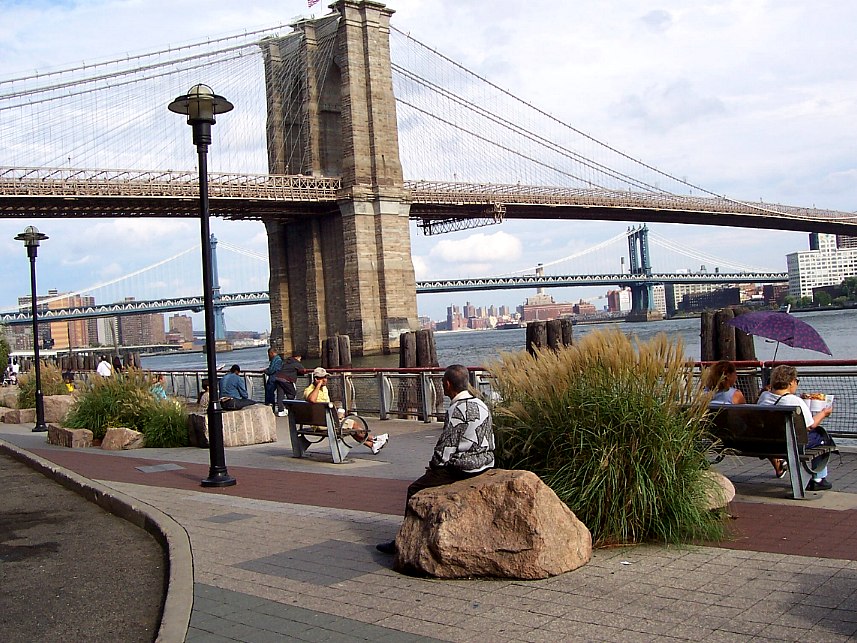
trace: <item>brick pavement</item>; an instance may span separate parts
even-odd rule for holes
[[[542,581],[439,581],[402,576],[389,569],[392,561],[374,550],[374,543],[390,539],[398,528],[406,484],[419,473],[430,452],[435,428],[413,422],[383,423],[395,437],[376,459],[362,454],[336,470],[320,461],[296,461],[281,455],[289,442],[227,450],[227,464],[238,485],[214,491],[197,486],[208,470],[199,450],[173,450],[168,460],[147,450],[116,456],[58,449],[35,444],[32,437],[0,425],[0,438],[22,442],[42,456],[161,509],[187,529],[193,552],[195,591],[188,641],[360,640],[547,641],[592,641],[703,640],[710,641],[784,640],[843,641],[857,635],[857,521],[857,454],[845,453],[831,468],[831,479],[839,491],[811,494],[806,502],[786,500],[787,481],[772,479],[768,464],[736,457],[721,465],[738,487],[739,497],[731,506],[733,536],[722,545],[673,548],[646,546],[597,550],[589,564],[574,572]],[[270,451],[281,454],[274,469]]]

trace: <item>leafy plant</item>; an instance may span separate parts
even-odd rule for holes
[[[43,361],[40,368],[40,382],[43,396],[54,395],[67,395],[68,391],[58,367]],[[31,369],[28,373],[19,375],[18,382],[18,408],[34,408],[36,385],[35,371]]]
[[[676,543],[700,539],[717,539],[723,537],[723,517],[704,509],[703,498],[711,483],[702,475],[706,462],[701,446],[707,436],[704,414],[711,395],[701,394],[680,341],[671,342],[663,333],[646,343],[631,340],[618,330],[589,332],[579,343],[555,352],[546,350],[532,356],[525,352],[504,355],[489,368],[496,379],[500,400],[494,409],[500,466],[527,469],[539,475],[589,528],[597,545],[654,541]]]
[[[7,326],[0,326],[0,372],[4,372],[9,363],[10,346],[5,334],[7,329]]]
[[[94,438],[102,439],[108,428],[117,427],[132,428],[144,434],[146,447],[168,447],[187,446],[187,413],[183,404],[175,399],[157,400],[151,392],[151,374],[137,369],[130,369],[110,377],[93,377],[77,390],[77,398],[65,420],[65,426],[72,428],[86,428],[92,431]]]

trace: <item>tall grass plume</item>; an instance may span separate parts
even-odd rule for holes
[[[524,351],[504,355],[489,367],[495,378],[501,401],[494,408],[500,466],[527,469],[539,475],[589,528],[598,546],[649,541],[673,543],[723,538],[723,517],[704,509],[703,497],[709,483],[701,474],[707,463],[701,446],[707,433],[704,417],[710,395],[701,392],[692,375],[693,364],[686,359],[682,342],[660,334],[646,343],[630,339],[617,329],[589,333],[578,343],[558,351],[544,350],[532,356]]]

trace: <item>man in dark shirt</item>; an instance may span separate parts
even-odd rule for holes
[[[239,365],[234,364],[227,375],[223,377],[220,383],[220,397],[224,410],[237,410],[257,403],[249,397],[244,379],[240,374],[241,370]]]

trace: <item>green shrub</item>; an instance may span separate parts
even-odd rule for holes
[[[70,428],[86,428],[92,431],[94,438],[102,439],[109,427],[126,427],[139,431],[145,435],[145,446],[157,448],[187,446],[187,413],[183,404],[175,399],[157,400],[151,392],[152,380],[149,373],[134,368],[110,377],[94,377],[79,387],[76,400],[65,420],[65,425]]]
[[[54,395],[67,395],[69,392],[64,382],[59,368],[52,364],[42,362],[40,372],[41,388],[43,396]],[[28,373],[19,375],[18,382],[18,408],[34,408],[36,384],[35,379],[35,371],[31,369]]]
[[[692,377],[692,363],[687,362],[681,341],[671,342],[662,333],[648,343],[633,342],[618,330],[591,332],[577,344],[555,352],[546,350],[533,357],[525,352],[504,355],[490,368],[496,379],[501,401],[495,407],[498,464],[507,468],[529,469],[539,475],[589,528],[597,546],[648,541],[675,543],[723,537],[723,517],[705,509],[702,500],[710,483],[701,475],[707,463],[700,445],[707,434],[704,416],[710,394],[702,394]]]

